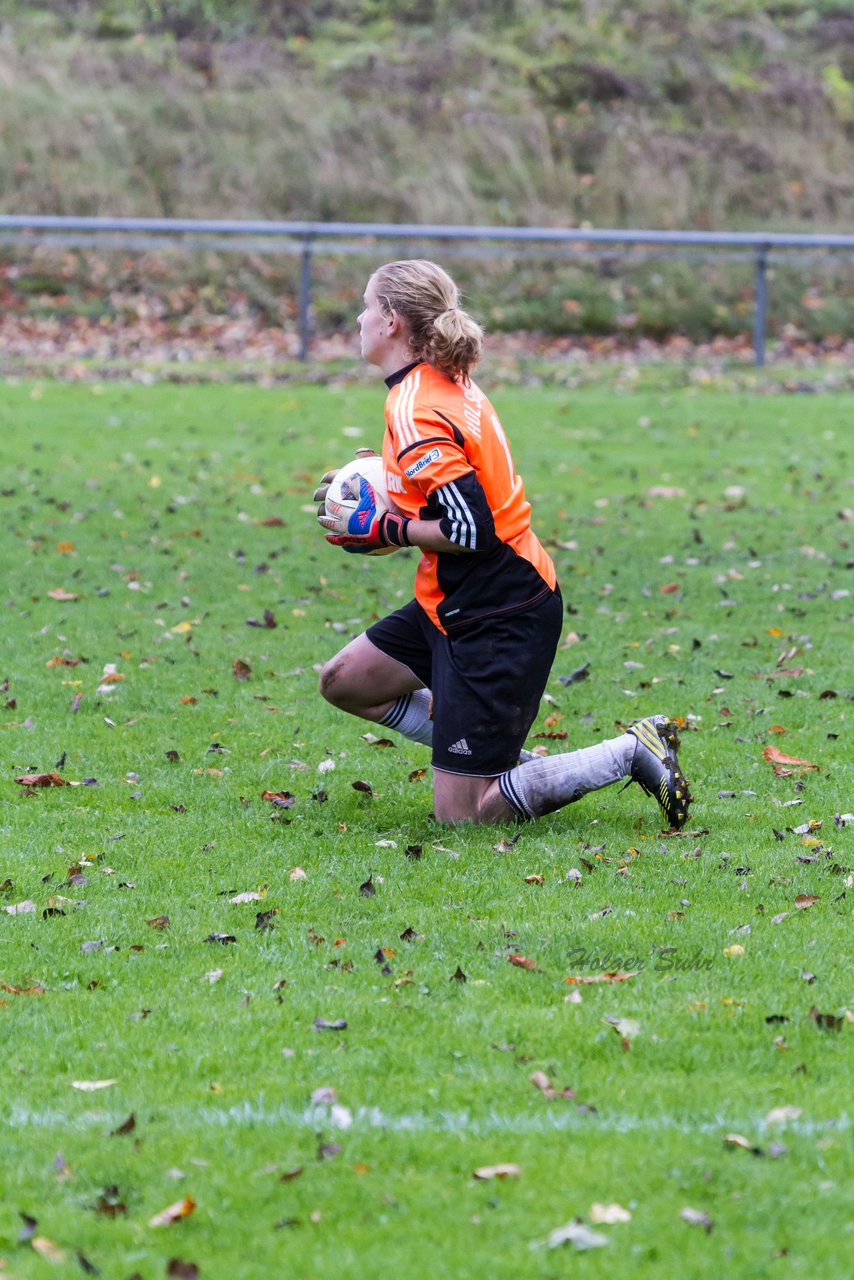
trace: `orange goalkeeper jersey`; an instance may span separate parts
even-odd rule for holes
[[[521,480],[516,473],[506,437],[491,403],[474,383],[456,382],[427,363],[417,363],[388,378],[383,455],[386,483],[392,500],[406,517],[440,520],[443,533],[461,548],[460,552],[423,551],[414,582],[416,598],[440,630],[448,632],[494,614],[521,610],[556,587],[555,567],[530,526],[530,509]]]

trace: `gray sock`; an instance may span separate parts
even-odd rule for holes
[[[521,764],[499,777],[499,786],[503,797],[522,819],[532,819],[552,812],[594,791],[620,780],[629,773],[637,742],[633,735],[625,734],[617,738],[558,756],[537,758]]]
[[[418,689],[397,699],[380,723],[387,727],[395,730],[408,739],[430,747],[433,739],[433,725],[430,715],[431,692],[427,689]]]

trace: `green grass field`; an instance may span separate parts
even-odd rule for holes
[[[0,1027],[3,1049],[0,1250],[2,1277],[355,1277],[845,1277],[851,1275],[851,928],[854,786],[851,749],[854,550],[853,396],[729,393],[712,388],[511,390],[495,397],[571,611],[536,731],[583,747],[656,710],[685,718],[681,759],[697,798],[686,834],[662,838],[656,808],[637,788],[612,788],[521,831],[438,827],[430,818],[429,754],[399,739],[385,749],[360,737],[371,727],[333,712],[316,693],[316,667],[374,618],[409,598],[415,560],[407,553],[368,562],[327,548],[306,511],[318,473],[379,438],[381,387],[68,386],[6,385],[2,403],[0,700]],[[574,1219],[610,1242],[585,1253],[548,1237]],[[762,752],[769,746],[819,767],[777,776]],[[13,779],[52,770],[78,787],[25,788]],[[176,1201],[195,1210],[167,1227],[150,1220]],[[623,982],[566,983],[612,970],[637,971]],[[510,1163],[510,1177],[475,1179],[474,1170]],[[292,795],[289,808],[261,798],[264,790]],[[586,680],[559,681],[589,662]]]

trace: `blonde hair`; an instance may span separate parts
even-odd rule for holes
[[[467,381],[480,356],[483,336],[480,326],[459,305],[459,290],[449,275],[433,261],[416,259],[391,262],[379,268],[373,275],[377,295],[384,309],[397,312],[405,321],[410,331],[410,344],[415,358],[425,361],[454,380]]]

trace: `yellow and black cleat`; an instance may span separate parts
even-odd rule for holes
[[[680,830],[688,820],[688,808],[693,799],[686,779],[682,773],[677,759],[678,737],[676,727],[668,717],[659,714],[641,720],[628,727],[627,732],[638,740],[630,771],[631,779],[639,784],[644,791],[658,802],[670,828]]]

